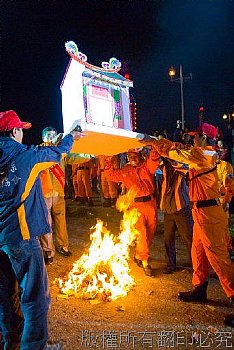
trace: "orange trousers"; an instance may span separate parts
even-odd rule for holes
[[[137,221],[136,228],[140,233],[137,239],[136,244],[136,258],[140,260],[148,260],[150,253],[150,248],[152,244],[154,237],[156,229],[157,221],[157,210],[155,198],[150,201],[148,202],[137,202],[132,205],[130,209],[134,207],[139,211],[141,215]]]
[[[64,247],[68,248],[69,244],[67,228],[66,221],[66,213],[65,202],[64,197],[60,196],[50,197],[45,197],[44,199],[47,207],[48,213],[48,219],[51,229],[53,225],[53,235],[52,231],[40,237],[40,240],[43,252],[49,257],[54,257],[55,254],[54,239],[56,236],[58,246]]]
[[[75,177],[74,175],[72,179],[74,191],[75,195],[75,197],[76,199],[79,195],[78,190],[77,177],[75,174]]]
[[[101,183],[102,193],[104,198],[113,198],[113,199],[118,197],[118,183],[108,180],[108,178],[104,170],[101,174]]]
[[[92,190],[90,180],[90,170],[88,169],[83,169],[81,170],[77,170],[77,178],[76,176],[78,190],[77,193],[78,195],[76,196],[84,198],[86,197],[89,198],[92,198]]]
[[[234,297],[234,267],[231,262],[226,241],[226,219],[225,214],[221,206],[211,206],[213,207],[198,208],[194,207],[192,210],[192,214],[194,222],[192,248],[193,278],[192,282],[194,286],[198,286],[202,284],[207,280],[211,266],[219,278],[222,287],[228,298]]]

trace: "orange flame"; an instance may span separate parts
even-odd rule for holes
[[[128,292],[135,284],[134,278],[130,274],[130,269],[128,264],[129,256],[129,247],[137,237],[139,233],[136,229],[135,225],[140,215],[136,208],[128,210],[135,196],[135,192],[133,189],[123,196],[119,197],[117,205],[118,209],[124,212],[120,230],[118,237],[111,234],[103,225],[102,220],[97,220],[96,226],[92,228],[93,232],[90,236],[91,244],[87,254],[83,254],[80,259],[75,262],[71,271],[69,272],[67,280],[57,279],[62,293],[70,295],[75,294],[91,299],[98,298],[104,300],[114,300],[120,297],[126,296]]]

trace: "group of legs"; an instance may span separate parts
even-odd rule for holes
[[[81,204],[79,205],[86,205],[90,207],[93,206],[93,193],[91,183],[90,167],[87,165],[83,165],[83,163],[81,167],[81,165],[74,167],[73,172],[73,184],[75,196],[75,200]]]
[[[226,295],[230,300],[233,306],[233,313],[227,316],[224,321],[226,325],[234,327],[234,270],[232,262],[230,258],[227,242],[227,235],[225,223],[226,221],[226,215],[221,206],[217,206],[198,208],[196,206],[192,209],[193,213],[194,224],[193,233],[192,252],[193,274],[192,283],[195,288],[191,291],[179,293],[179,299],[183,301],[192,302],[203,302],[207,301],[207,295],[208,279],[211,268],[212,268],[218,277],[222,287]]]
[[[225,293],[230,300],[233,306],[233,313],[229,315],[225,318],[225,324],[234,328],[234,271],[232,262],[230,258],[227,242],[227,235],[225,223],[226,221],[226,215],[221,206],[212,207],[198,208],[194,207],[192,211],[188,208],[174,214],[166,214],[164,224],[164,241],[165,245],[167,266],[164,273],[173,273],[176,269],[176,261],[175,236],[177,229],[187,248],[189,260],[192,260],[193,274],[192,283],[194,287],[193,291],[184,292],[180,292],[178,296],[179,300],[189,302],[207,302],[207,294],[208,280],[211,268],[212,268],[218,277]],[[138,266],[143,267],[147,276],[153,276],[152,269],[148,263],[149,255],[149,250],[152,243],[156,226],[156,220],[150,226],[149,224],[152,214],[150,211],[150,206],[140,203],[137,208],[141,214],[137,224],[140,234],[136,247],[136,254],[134,260]]]

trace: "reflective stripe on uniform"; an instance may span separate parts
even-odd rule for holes
[[[30,192],[34,184],[39,173],[44,170],[52,166],[57,163],[55,162],[45,162],[41,163],[38,163],[34,165],[29,176],[25,186],[25,190],[22,195],[21,198],[21,204],[17,211],[18,218],[21,232],[23,240],[31,239],[30,238],[30,234],[27,222],[26,216],[25,207],[24,203]]]

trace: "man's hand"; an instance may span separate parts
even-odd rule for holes
[[[81,138],[81,134],[83,134],[77,131],[71,131],[70,133],[73,137],[74,140],[78,140]]]
[[[52,144],[55,145],[59,145],[63,137],[63,133],[58,133],[60,134],[56,135],[52,141]]]
[[[156,137],[151,136],[146,134],[144,134],[144,138],[140,140],[139,141],[143,144],[147,146],[147,145],[151,146],[150,145],[154,144],[155,140],[156,142]]]
[[[82,137],[86,135],[83,133],[82,132],[81,127],[78,125],[69,133],[73,136],[74,140],[78,140]]]

